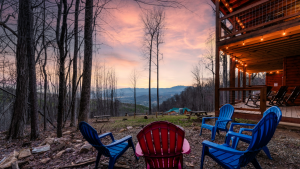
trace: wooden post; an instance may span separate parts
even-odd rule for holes
[[[240,69],[238,69],[238,88],[242,87],[241,86],[240,81],[241,83],[241,79],[239,78],[241,78],[240,73],[241,75]],[[238,100],[240,100],[241,99],[240,94],[241,94],[239,90],[238,93]]]
[[[286,86],[286,61],[287,61],[286,57],[284,57],[283,62],[283,73],[282,86]]]
[[[267,90],[267,87],[265,86],[261,88],[260,93],[260,108],[261,114],[262,116],[265,111],[266,109],[266,96],[267,92],[266,94]]]
[[[216,1],[216,46],[215,63],[216,63],[215,66],[215,98],[215,116],[219,116],[219,63],[220,49],[218,45],[219,40],[220,36],[220,30],[219,13],[219,7],[220,1]]]
[[[246,88],[246,68],[247,67],[243,66],[243,88]],[[242,93],[242,101],[245,102],[246,94],[246,93],[245,89]]]
[[[235,69],[236,63],[235,59],[236,61],[235,57],[232,56],[231,60],[230,61],[230,88],[235,88]],[[230,103],[233,104],[235,104],[235,91],[231,91]]]
[[[248,85],[250,88],[251,84],[251,74],[249,72],[248,77]],[[250,95],[252,91],[250,89],[249,91],[249,95]]]

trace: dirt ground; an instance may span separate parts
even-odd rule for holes
[[[79,153],[80,147],[84,145],[84,140],[80,132],[74,127],[67,127],[62,131],[70,131],[71,133],[63,135],[66,141],[64,146],[56,150],[57,145],[51,145],[51,149],[45,153],[35,154],[20,160],[27,162],[19,166],[21,168],[58,168],[76,163],[77,162],[84,161],[84,159],[96,158],[97,152],[93,149],[92,149],[86,153]],[[257,157],[259,162],[263,168],[292,169],[300,168],[300,130],[281,127],[278,127],[275,134],[270,142],[269,141],[268,147],[274,160],[268,159],[264,152],[260,152]],[[191,147],[191,153],[188,155],[184,155],[183,164],[184,162],[183,168],[199,168],[202,149],[202,141],[207,140],[211,141],[211,133],[209,130],[203,129],[203,134],[199,137],[201,121],[189,120],[191,124],[184,127],[185,131],[185,138],[188,140]],[[4,133],[0,133],[0,160],[7,156],[15,150],[17,151],[28,148],[36,147],[43,142],[45,138],[50,137],[54,138],[56,136],[54,128],[45,132],[41,132],[40,140],[30,142],[28,137],[18,140],[14,140],[10,142],[4,139]],[[131,134],[135,145],[137,142],[136,135],[144,125],[132,125],[133,129],[123,130],[124,126],[119,127],[110,127],[104,123],[94,123],[90,119],[90,123],[99,133],[112,132],[116,140]],[[118,159],[117,164],[129,166],[129,168],[142,169],[146,168],[145,163],[143,158],[140,158],[138,162],[135,161],[133,149],[128,149],[123,156]],[[206,156],[205,161],[204,168],[222,168],[210,158]],[[220,132],[220,135],[216,135],[215,143],[223,144],[225,139],[225,132]],[[58,152],[68,148],[74,148],[75,151],[67,152],[63,153],[60,157],[56,156]],[[245,150],[249,145],[240,141],[238,148],[240,150]],[[81,166],[77,168],[94,168],[94,162],[92,164]],[[110,138],[106,138],[101,140],[105,145],[110,143]],[[102,156],[100,162],[108,162],[108,158]],[[113,119],[106,124],[113,124],[118,122]],[[49,162],[42,163],[42,159],[45,159],[50,158]],[[243,168],[254,168],[251,163]],[[107,168],[107,166],[101,166],[101,168]],[[214,121],[207,122],[213,124]],[[239,127],[234,129],[238,131]]]

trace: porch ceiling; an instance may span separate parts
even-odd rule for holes
[[[270,33],[262,36],[258,36],[241,41],[222,46],[220,48],[222,51],[231,56],[235,56],[239,60],[240,60],[245,64],[247,64],[247,72],[250,73],[264,72],[273,71],[278,71],[283,69],[283,58],[290,56],[300,55],[300,25],[298,26],[292,27],[285,30],[278,31]],[[285,35],[282,34],[285,32]]]

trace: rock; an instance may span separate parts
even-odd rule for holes
[[[51,149],[53,152],[60,150],[65,147],[66,143],[65,145],[65,142],[62,142],[60,143],[56,146]]]
[[[18,162],[16,161],[14,161],[11,166],[12,169],[19,169]]]
[[[81,148],[79,152],[82,153],[86,153],[91,150],[92,146],[92,145],[87,142],[81,147]]]
[[[145,114],[144,119],[148,119],[148,116],[146,115]]]
[[[132,126],[128,126],[127,129],[129,130],[134,128]]]
[[[27,157],[31,155],[31,153],[30,149],[22,149],[19,154],[18,159],[21,159]]]
[[[16,157],[20,154],[14,150],[14,151],[7,156],[4,160],[2,158],[1,162],[2,161],[0,164],[0,168],[7,168],[12,166],[12,162],[13,163],[18,160],[17,159]]]
[[[63,135],[67,135],[71,134],[71,131],[67,131],[62,133]]]
[[[50,145],[54,143],[55,139],[53,138],[47,138],[38,146],[42,146],[48,144]]]
[[[81,146],[83,144],[78,144],[73,147],[76,148],[77,148]]]
[[[83,141],[81,140],[75,140],[76,143],[81,143]]]
[[[44,164],[48,163],[51,159],[49,158],[45,158],[39,161]]]
[[[50,146],[51,145],[47,144],[44,146],[34,147],[32,151],[33,154],[38,153],[40,153],[45,152],[50,150]]]
[[[67,153],[74,152],[76,150],[73,148],[68,148],[64,151]]]
[[[53,157],[56,158],[60,158],[61,156],[66,150],[63,150],[59,152]]]
[[[126,131],[126,129],[121,129],[120,132],[122,132]]]

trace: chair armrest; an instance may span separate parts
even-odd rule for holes
[[[205,146],[219,150],[221,150],[221,151],[237,155],[240,155],[244,153],[244,151],[240,151],[233,149],[233,148],[222,145],[220,145],[216,143],[211,142],[206,140],[205,139],[202,143],[203,146]]]
[[[203,117],[202,120],[202,124],[205,124],[205,120],[208,119],[215,119],[220,117]]]
[[[225,144],[229,145],[232,135],[233,136],[245,139],[246,140],[250,139],[248,137],[250,136],[242,134],[233,132],[234,131],[229,131],[228,133],[227,131],[226,137]]]
[[[129,135],[119,140],[117,140],[108,145],[105,146],[107,147],[112,147],[127,141],[133,138],[132,137],[132,136]]]
[[[135,153],[137,157],[144,156],[144,155],[141,148],[139,143],[137,143],[136,148],[136,149]]]
[[[232,121],[232,119],[224,119],[222,120],[217,120],[217,122],[223,122],[228,121]]]
[[[185,154],[190,154],[191,150],[189,143],[185,138],[184,140],[182,149],[182,153]]]
[[[233,131],[233,127],[237,125],[244,126],[256,126],[256,124],[240,123],[231,123],[229,131]]]
[[[105,133],[103,134],[98,136],[99,138],[100,139],[101,139],[109,135],[111,138],[113,143],[115,141],[113,136],[111,132],[107,132],[109,133]]]

